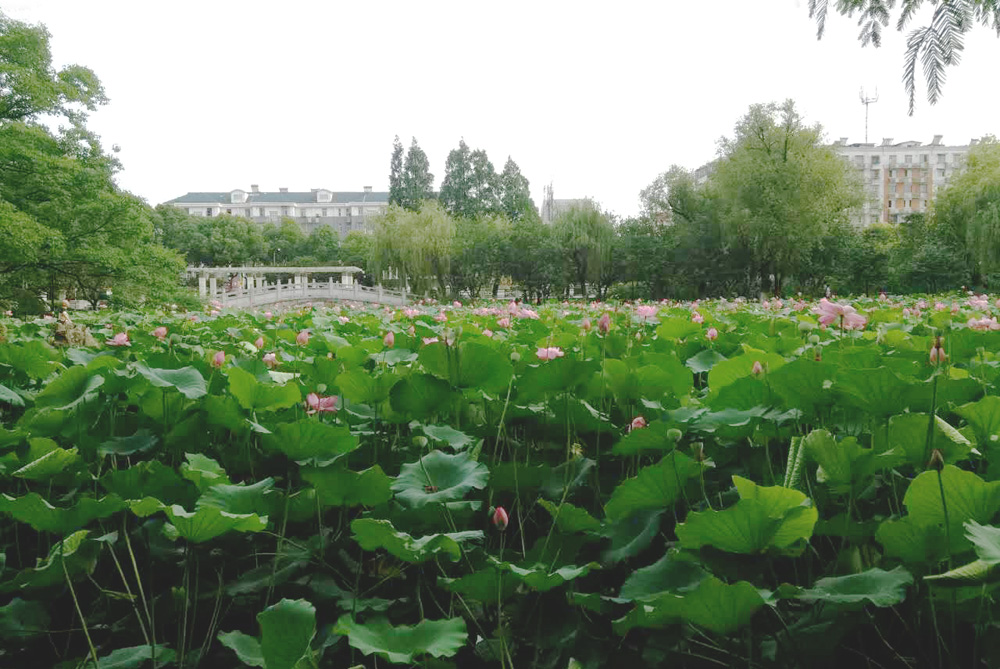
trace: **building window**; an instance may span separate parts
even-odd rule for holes
[[[888,207],[891,208],[893,207],[893,203],[890,199],[888,202]]]
[[[879,177],[879,170],[875,169],[871,170],[871,178],[876,181]]]
[[[945,175],[945,170],[944,168],[940,168],[938,169],[937,170],[937,176],[943,178]]]
[[[927,193],[928,189],[926,183],[922,183],[920,186],[920,192],[923,193]]]
[[[929,162],[929,155],[927,154],[922,154],[921,157],[921,163],[926,164]]]
[[[905,164],[911,164],[912,162],[912,155],[906,155],[905,154],[904,159]]]
[[[864,164],[864,157],[860,155],[854,157],[855,162],[857,166],[862,167]]]
[[[893,154],[889,156],[889,161],[890,165],[896,165],[897,161],[897,156]]]
[[[227,208],[226,212],[228,216],[229,215],[232,215],[233,211],[231,208]]]
[[[946,163],[946,154],[940,153],[938,154],[937,155],[937,164],[942,165]]]
[[[880,164],[880,157],[878,156],[872,156],[872,160],[871,162],[872,166],[876,166]]]
[[[212,215],[212,208],[206,208],[205,212],[205,216],[207,217],[211,217]]]

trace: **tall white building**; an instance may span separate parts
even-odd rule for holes
[[[870,197],[855,222],[860,225],[901,222],[908,214],[926,212],[936,193],[963,165],[970,148],[980,141],[975,139],[964,145],[945,145],[941,135],[936,135],[928,145],[915,140],[894,143],[892,138],[883,139],[881,143],[847,143],[847,138],[842,138],[833,144],[833,148],[858,171]]]
[[[185,210],[190,215],[211,217],[225,215],[239,216],[260,223],[272,222],[277,223],[286,218],[295,220],[307,235],[314,229],[324,225],[330,226],[343,237],[351,231],[366,229],[368,220],[386,212],[388,205],[388,192],[375,192],[368,186],[360,192],[340,192],[323,189],[313,189],[308,192],[291,192],[286,188],[281,188],[276,192],[261,192],[257,185],[252,185],[249,192],[239,189],[226,192],[191,192],[163,203]]]

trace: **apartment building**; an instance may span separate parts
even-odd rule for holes
[[[250,191],[239,189],[223,192],[191,192],[164,203],[183,209],[192,215],[211,217],[225,215],[239,216],[260,223],[277,223],[286,218],[296,221],[307,235],[322,225],[330,226],[342,237],[354,230],[366,229],[368,219],[385,213],[388,206],[388,192],[374,192],[371,187],[364,187],[363,191],[340,192],[319,188],[306,192],[291,192],[286,188],[281,188],[276,192],[261,191],[257,185],[252,185]]]
[[[833,148],[858,171],[870,197],[854,221],[860,226],[883,222],[899,223],[909,214],[926,212],[935,195],[963,165],[970,148],[980,142],[976,138],[964,145],[948,145],[942,142],[943,136],[935,135],[929,144],[913,141],[893,142],[892,138],[883,139],[882,144],[868,143],[848,144],[847,138],[842,138],[833,144]]]

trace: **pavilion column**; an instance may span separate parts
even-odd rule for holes
[[[198,280],[199,296],[203,299],[207,294],[208,290],[207,285],[207,275],[203,273],[198,276]]]
[[[209,294],[210,298],[214,300],[216,298],[218,290],[217,283],[217,278],[213,275],[209,277]]]

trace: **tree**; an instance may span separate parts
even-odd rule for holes
[[[527,217],[538,217],[538,212],[530,194],[530,185],[528,180],[521,172],[519,167],[509,156],[499,177],[499,210],[508,220],[515,222]]]
[[[92,111],[108,101],[98,77],[89,69],[78,65],[68,66],[58,71],[53,68],[49,44],[50,35],[44,26],[34,26],[11,19],[0,11],[0,122],[30,122],[47,115],[64,116],[80,124],[85,119],[85,110]]]
[[[821,142],[821,127],[804,125],[792,101],[781,104],[755,104],[737,124],[733,138],[720,140],[720,161],[709,179],[709,190],[721,201],[726,236],[748,252],[749,274],[759,279],[761,287],[770,280],[775,295],[780,293],[784,279],[808,268],[806,262],[812,252],[832,230],[848,223],[851,212],[864,202],[864,190],[856,175],[832,149]]]
[[[389,187],[389,204],[400,204],[403,193],[403,164],[404,150],[398,135],[396,135],[393,144],[393,149],[390,164]]]
[[[490,287],[493,295],[496,296],[501,278],[506,274],[510,231],[510,222],[500,216],[480,216],[472,219],[462,217],[456,220],[456,229],[453,244],[450,279],[452,288],[456,293],[462,291],[466,292],[472,297],[478,297],[484,288]]]
[[[963,169],[949,181],[946,187],[937,194],[934,207],[935,222],[950,244],[965,248],[965,264],[971,271],[975,281],[981,277],[1000,272],[1000,145],[994,137],[988,137],[970,149]]]
[[[993,28],[1000,37],[1000,0],[930,0],[935,9],[929,24],[910,31],[907,37],[907,46],[904,58],[903,82],[909,97],[909,114],[913,115],[915,106],[915,82],[918,59],[924,72],[929,102],[934,105],[940,96],[945,79],[945,68],[957,64],[964,47],[964,37],[976,23]],[[863,45],[881,46],[881,30],[888,25],[895,0],[837,0],[836,11],[851,18],[858,13],[859,39]],[[820,40],[824,33],[830,0],[809,0],[809,15],[817,20],[817,36]],[[895,28],[902,33],[925,0],[903,0]]]
[[[553,225],[553,233],[568,263],[568,268],[573,281],[578,285],[585,300],[587,296],[586,283],[599,281],[605,264],[609,258],[614,231],[606,215],[595,207],[589,206],[575,206],[559,215]]]
[[[425,201],[417,212],[390,205],[386,214],[375,219],[372,223],[373,248],[372,253],[372,271],[377,277],[396,278],[404,285],[409,285],[412,291],[419,294],[429,294],[434,288],[442,298],[447,295],[455,228],[455,222],[437,201]]]
[[[401,181],[401,193],[399,199],[399,205],[411,211],[419,211],[424,201],[433,198],[433,175],[429,170],[429,161],[424,151],[419,146],[414,137],[405,158]]]
[[[557,242],[552,226],[543,224],[539,217],[526,217],[514,222],[510,230],[510,240],[508,246],[507,267],[511,277],[521,285],[527,298],[534,297],[537,302],[550,296],[555,286],[559,284],[562,278],[563,253]]]
[[[494,168],[485,151],[480,149],[472,151],[462,139],[458,148],[451,151],[446,162],[446,172],[441,185],[440,199],[445,209],[450,215],[461,218],[474,218],[481,215],[490,215],[500,211],[499,194],[499,180]]]

